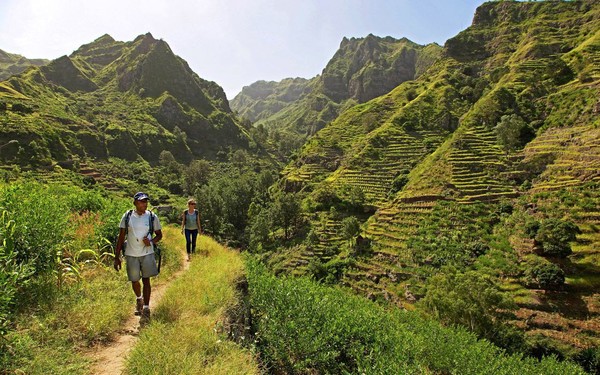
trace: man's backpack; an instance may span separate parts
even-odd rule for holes
[[[154,250],[155,258],[157,262],[157,269],[159,273],[160,271],[162,261],[162,257],[160,248],[159,248],[158,244],[154,244]],[[151,211],[149,211],[150,215],[149,222],[149,229],[148,234],[153,235],[154,231],[154,222],[155,214]],[[125,238],[127,238],[129,221],[133,211],[132,209],[127,211],[125,218]],[[123,246],[122,253],[124,257],[127,245],[127,240],[125,240]]]

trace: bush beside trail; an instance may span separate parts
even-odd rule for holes
[[[502,374],[585,374],[581,368],[569,362],[559,362],[552,358],[536,359],[507,354],[487,341],[477,339],[475,335],[462,329],[443,327],[438,323],[424,318],[413,312],[386,309],[377,304],[338,288],[330,288],[305,278],[279,278],[272,275],[260,263],[250,260],[248,279],[256,342],[256,346],[265,365],[274,373],[302,374],[313,373],[418,374],[425,373]]]

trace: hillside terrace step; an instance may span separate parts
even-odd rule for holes
[[[560,190],[564,188],[576,186],[581,184],[581,180],[575,180],[573,181],[560,183],[556,183],[536,184],[530,191],[530,192],[535,193],[545,191],[553,191]]]
[[[582,221],[600,221],[600,212],[583,212],[578,216],[580,217]]]
[[[467,202],[481,201],[482,202],[490,202],[502,199],[511,198],[515,198],[521,195],[517,192],[503,192],[488,194],[484,194],[467,196],[457,199],[457,202],[461,203],[466,201]]]
[[[384,237],[379,237],[381,238],[373,238],[373,242],[378,246],[384,247],[390,249],[396,249],[397,251],[401,251],[405,249],[406,249],[406,245],[405,241],[399,242],[392,241]]]
[[[503,163],[498,161],[497,158],[481,158],[478,160],[455,160],[451,161],[452,168],[463,168],[466,166],[492,166],[490,165],[503,167],[506,165]]]
[[[447,160],[453,163],[456,162],[472,162],[491,161],[495,161],[499,158],[495,155],[490,155],[492,154],[484,155],[475,155],[471,154],[465,155],[456,155],[450,154],[450,155]]]
[[[458,189],[461,194],[465,196],[477,196],[493,194],[500,193],[511,193],[514,191],[512,190],[507,190],[506,188],[498,187],[497,188],[483,189],[479,188],[471,189]]]
[[[479,179],[484,178],[488,176],[486,172],[480,171],[482,172],[461,171],[457,171],[452,173],[452,180],[454,181]]]
[[[430,213],[432,208],[430,207],[406,206],[408,207],[402,207],[398,209],[398,212],[404,214],[411,214],[418,215]]]
[[[407,241],[410,236],[411,235],[405,235],[404,233],[398,232],[387,231],[378,236],[380,238],[384,237],[388,238],[394,241],[400,242],[404,242]]]
[[[396,265],[393,267],[402,268],[404,263],[402,261],[405,254],[401,254],[396,251],[391,251],[384,249],[378,248],[374,248],[372,252],[373,254],[372,260],[379,262],[385,262],[385,264]]]
[[[355,269],[360,272],[354,272],[356,273],[369,274],[376,275],[380,277],[386,276],[388,272],[385,268],[375,266],[369,263],[370,259],[366,261],[367,262],[361,261],[357,262],[354,266]]]

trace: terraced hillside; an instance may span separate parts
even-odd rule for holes
[[[563,290],[551,293],[538,289],[518,289],[519,301],[518,324],[530,334],[551,337],[577,348],[583,348],[598,344],[595,332],[600,332],[600,305],[598,299],[600,260],[600,132],[598,126],[587,123],[580,123],[570,127],[549,129],[524,148],[525,161],[534,164],[544,161],[543,170],[533,181],[532,187],[526,193],[527,201],[532,203],[529,207],[529,216],[542,220],[546,218],[558,218],[574,222],[580,230],[571,246],[574,253],[565,259],[551,259],[565,272],[566,284]],[[517,236],[513,243],[523,258],[536,252],[534,244]]]
[[[308,141],[294,161],[283,171],[287,188],[306,193],[309,201],[322,199],[323,191],[334,192],[339,202],[349,202],[349,191],[363,191],[366,205],[378,209],[363,225],[361,235],[370,241],[370,249],[357,254],[345,244],[320,260],[326,265],[351,260],[339,281],[368,297],[386,299],[405,306],[424,296],[428,277],[449,265],[461,269],[476,269],[515,282],[504,285],[520,306],[513,323],[528,330],[530,336],[542,335],[576,348],[598,345],[598,265],[598,183],[600,167],[599,119],[600,108],[597,57],[600,22],[600,5],[592,1],[523,3],[511,2],[486,3],[477,9],[472,26],[446,42],[443,57],[416,80],[403,83],[388,94],[347,110]],[[565,259],[545,255],[536,261],[555,264],[565,273],[566,284],[555,293],[526,281],[536,244],[524,234],[522,218],[531,215],[538,220],[554,219],[574,222],[581,231],[571,245],[574,253]],[[297,248],[296,258],[303,261],[284,263],[284,268],[297,273],[311,272],[307,265],[321,254]],[[571,297],[582,307],[578,313],[568,312]],[[511,267],[488,267],[500,258]],[[339,231],[328,235],[334,242]]]

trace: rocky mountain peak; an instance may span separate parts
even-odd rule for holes
[[[344,38],[340,44],[340,48],[329,62],[322,72],[322,78],[323,90],[326,95],[336,102],[351,98],[363,102],[388,92],[402,82],[416,78],[417,74],[416,64],[419,59],[419,52],[424,48],[406,38],[398,39],[389,36],[384,38],[370,34],[363,38]]]

